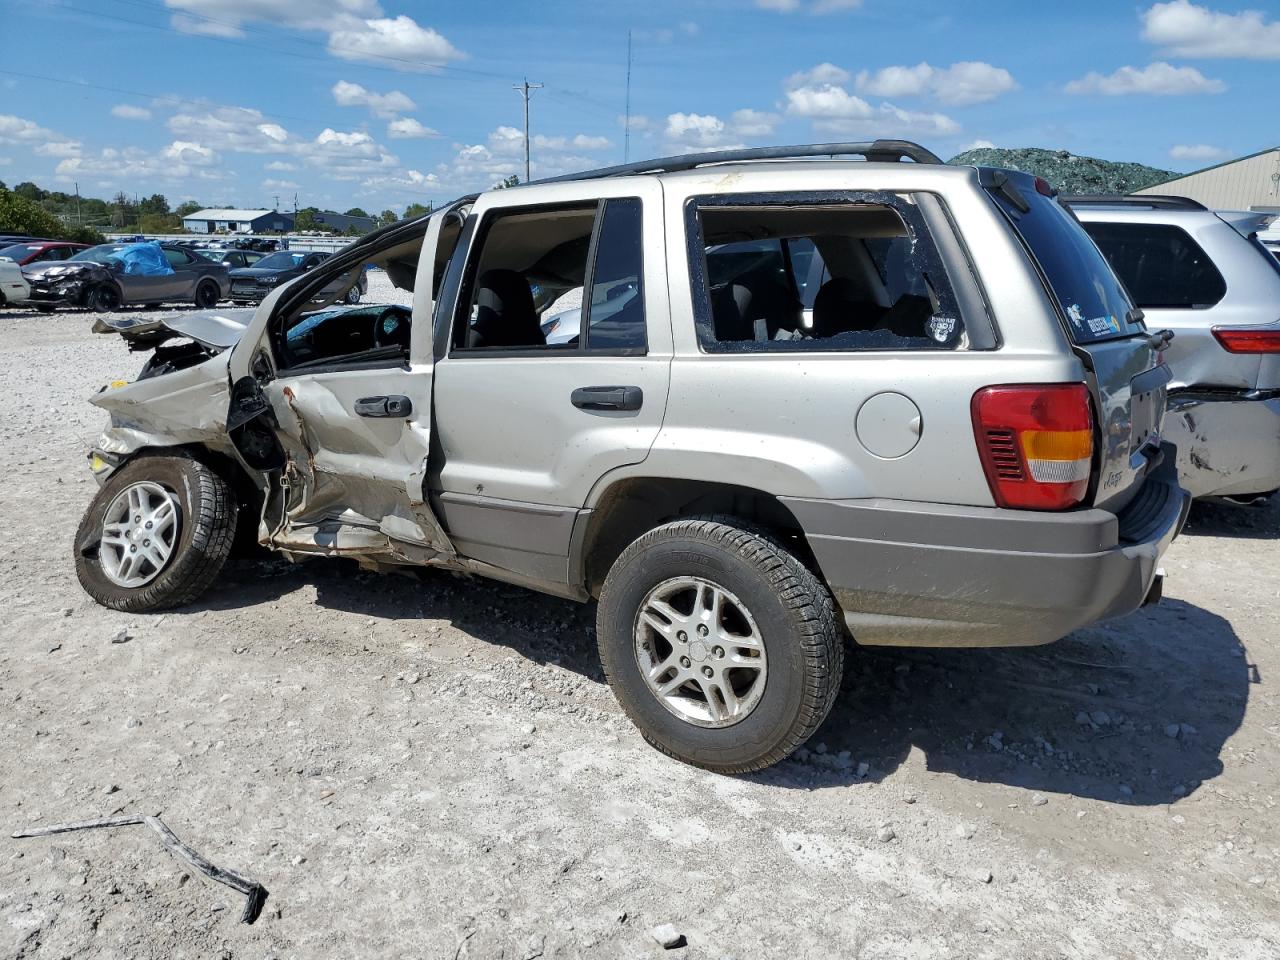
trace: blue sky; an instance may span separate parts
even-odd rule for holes
[[[973,143],[1045,147],[1186,171],[1275,145],[1280,52],[1280,6],[1209,0],[1125,3],[1082,0],[1069,4],[919,0],[690,0],[425,3],[385,0],[0,0],[6,44],[0,67],[0,179],[105,196],[117,190],[237,206],[291,205],[400,210],[410,201],[444,200],[523,170],[522,105],[512,86],[525,78],[545,84],[532,98],[534,177],[619,162],[623,159],[627,32],[633,32],[630,159],[728,146],[905,136],[946,157]]]

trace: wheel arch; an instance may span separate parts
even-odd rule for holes
[[[571,583],[583,585],[591,596],[597,597],[610,568],[628,545],[650,530],[665,523],[690,516],[717,516],[738,521],[741,525],[774,535],[815,573],[819,571],[798,519],[776,495],[749,486],[713,481],[676,479],[646,476],[619,478],[597,493],[592,510],[584,514],[575,527],[569,556]]]
[[[242,510],[250,510],[252,516],[260,512],[263,496],[263,491],[257,478],[231,454],[200,443],[178,443],[173,445],[153,444],[144,445],[120,457],[113,473],[129,463],[147,456],[164,456],[185,455],[202,463],[214,472],[231,487]]]

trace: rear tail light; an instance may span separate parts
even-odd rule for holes
[[[1082,502],[1087,492],[1092,469],[1093,421],[1088,392],[1084,384],[994,386],[979,390],[972,399],[971,412],[980,455],[994,500],[1000,507],[1045,510],[1063,510]]]
[[[1280,353],[1280,326],[1271,325],[1263,327],[1224,327],[1220,326],[1212,328],[1213,335],[1228,352],[1239,354],[1257,354]]]

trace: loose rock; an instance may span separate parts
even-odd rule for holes
[[[680,948],[687,944],[687,939],[671,923],[665,923],[651,929],[650,933],[654,940],[660,944],[663,948],[668,950]]]

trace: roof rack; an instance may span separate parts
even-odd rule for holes
[[[1139,206],[1157,209],[1207,210],[1205,206],[1191,198],[1169,195],[1083,195],[1081,196],[1064,196],[1059,199],[1069,205],[1082,206]]]
[[[856,155],[863,156],[868,162],[899,162],[906,159],[923,164],[943,164],[940,158],[919,144],[902,140],[877,140],[873,142],[848,142],[753,148],[696,153],[642,161],[532,181],[538,184],[544,184],[641,174],[666,173],[689,170],[705,165],[752,161],[778,160]]]

